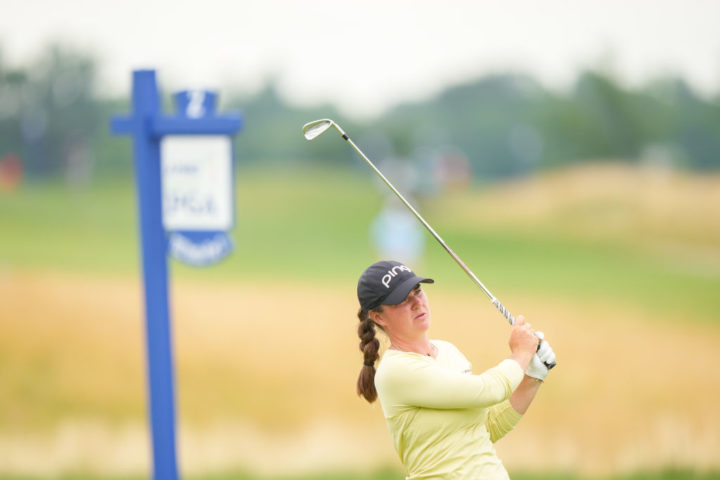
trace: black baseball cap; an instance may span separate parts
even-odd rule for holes
[[[380,305],[396,305],[402,302],[418,283],[434,283],[433,279],[418,276],[408,267],[398,261],[379,261],[368,267],[362,274],[358,282],[357,293],[360,305],[363,310],[368,311]]]

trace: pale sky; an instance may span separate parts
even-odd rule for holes
[[[274,78],[286,99],[303,106],[329,101],[349,116],[368,118],[404,101],[424,99],[447,86],[465,82],[491,72],[519,72],[531,74],[551,89],[567,87],[581,68],[606,64],[629,85],[638,85],[656,74],[669,72],[683,76],[703,94],[720,93],[720,0],[542,0],[446,1],[368,0],[349,2],[322,0],[297,1],[283,0],[206,0],[199,2],[176,0],[0,0],[0,43],[5,63],[24,66],[54,39],[94,54],[100,60],[102,85],[116,93],[129,92],[131,70],[138,68],[156,68],[162,89],[170,91],[187,88],[233,88],[250,93]]]

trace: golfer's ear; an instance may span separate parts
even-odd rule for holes
[[[377,324],[383,327],[385,327],[386,323],[380,312],[372,311],[370,311],[369,314],[370,318]]]

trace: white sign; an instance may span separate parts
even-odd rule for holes
[[[229,231],[233,225],[232,149],[230,136],[189,136],[165,136],[161,141],[163,224],[166,231]]]

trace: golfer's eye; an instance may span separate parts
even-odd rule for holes
[[[411,295],[416,296],[420,295],[423,291],[421,287],[418,285],[419,286],[415,287],[411,293]]]
[[[422,289],[419,284],[412,290],[411,291],[403,301],[402,303],[404,303],[408,302],[411,298],[412,297],[420,295],[422,293]]]

